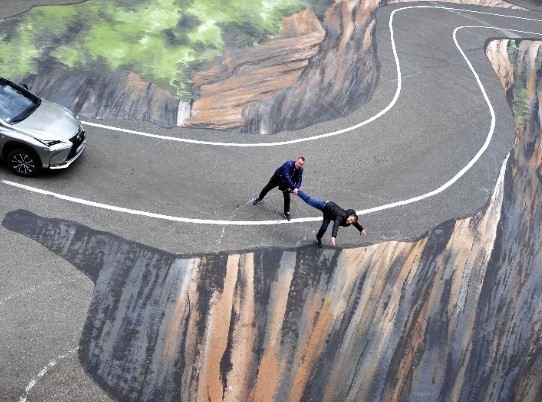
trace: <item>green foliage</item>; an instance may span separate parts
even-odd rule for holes
[[[538,66],[537,69],[540,72],[538,73],[542,73],[542,46],[540,47],[539,47],[535,61],[535,65]]]
[[[513,110],[516,122],[517,125],[521,125],[528,119],[529,111],[528,96],[528,92],[524,85],[524,80],[516,80],[514,84],[514,89]]]
[[[214,58],[222,54],[225,46],[249,46],[259,43],[280,32],[282,18],[313,5],[319,11],[331,0],[115,0],[89,0],[77,5],[35,7],[30,11],[16,18],[15,28],[8,38],[6,33],[0,35],[0,74],[16,80],[36,71],[40,61],[50,60],[70,68],[82,67],[91,68],[98,66],[112,70],[120,68],[128,69],[184,98],[190,97],[190,71],[197,63]],[[0,32],[7,32],[7,21],[0,21]]]
[[[512,63],[517,55],[517,53],[518,47],[516,42],[512,40],[511,39],[508,43],[507,51],[509,59]]]
[[[513,111],[517,126],[522,125],[528,120],[531,113],[532,113],[529,102],[529,94],[526,85],[526,80],[523,71],[515,71],[514,75],[513,98],[512,103]],[[514,62],[518,57],[518,47],[516,41],[510,41],[508,48],[508,54],[511,61]],[[539,71],[542,71],[542,48],[539,48],[535,61],[536,65],[540,65]]]

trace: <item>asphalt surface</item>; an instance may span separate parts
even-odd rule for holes
[[[378,58],[382,66],[378,86],[371,102],[347,117],[294,132],[263,136],[202,130],[166,129],[134,122],[81,120],[173,138],[147,137],[86,124],[88,147],[81,159],[69,169],[61,172],[46,172],[28,181],[13,176],[4,165],[0,166],[0,216],[20,208],[44,217],[65,219],[176,254],[247,250],[265,247],[295,247],[310,243],[319,227],[320,213],[292,196],[292,223],[281,221],[282,196],[273,190],[261,205],[254,207],[249,202],[262,188],[278,165],[301,154],[307,158],[303,187],[309,194],[358,210],[369,235],[362,239],[355,230],[341,229],[337,244],[348,247],[390,240],[413,239],[445,220],[472,215],[489,200],[500,168],[513,143],[514,121],[502,88],[485,55],[485,43],[492,38],[515,37],[542,38],[542,13],[434,3],[411,9],[414,3],[383,7],[378,13],[377,32]],[[2,261],[0,266],[0,401],[31,400],[108,400],[107,396],[85,375],[76,355],[79,338],[93,288],[91,281],[66,262],[29,239],[0,227]],[[10,3],[1,10],[1,17],[22,13],[32,3],[28,0]],[[367,121],[362,127],[329,137],[282,145],[270,145],[343,130]],[[77,199],[70,201],[10,185],[15,183]],[[390,16],[394,10],[392,26],[402,79],[398,78],[389,25]],[[181,142],[175,139],[228,143],[228,146]],[[478,76],[474,75],[453,39],[457,27],[457,42]],[[471,162],[473,166],[453,183],[449,182]],[[111,209],[106,206],[129,209],[131,213]],[[104,207],[84,205],[89,200]],[[421,201],[407,202],[416,197],[422,197]],[[406,205],[390,207],[405,200]],[[448,188],[437,191],[449,181]],[[490,29],[470,26],[499,27]]]

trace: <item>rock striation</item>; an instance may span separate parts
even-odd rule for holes
[[[487,205],[472,217],[448,220],[412,241],[394,241],[350,249],[303,247],[296,249],[274,249],[194,255],[175,255],[68,221],[40,217],[21,210],[7,214],[2,224],[8,229],[28,236],[72,263],[96,283],[80,343],[80,359],[87,372],[116,399],[128,401],[176,400],[245,401],[542,401],[542,142],[541,121],[542,69],[541,42],[522,40],[491,42],[487,54],[508,88],[517,124],[515,144],[503,166],[493,194]]]
[[[239,129],[248,133],[268,134],[307,127],[318,122],[337,118],[349,114],[371,98],[378,79],[379,69],[374,41],[375,17],[378,1],[344,0],[335,3],[326,11],[322,25],[312,11],[308,10],[284,20],[282,37],[252,48],[231,51],[208,68],[194,75],[194,100],[191,118],[183,121],[182,125],[189,127],[208,127],[216,129]]]
[[[318,52],[319,46],[324,37],[324,31],[317,17],[311,10],[307,10],[283,20],[283,34],[278,38],[254,47],[226,51],[225,55],[199,71],[193,76],[193,86],[194,100],[190,118],[183,121],[180,125],[188,127],[202,127],[218,129],[240,128],[243,124],[242,111],[247,105],[260,102],[270,98],[277,92],[294,84],[307,66],[308,60]]]
[[[379,74],[379,66],[376,55],[376,45],[374,41],[375,13],[378,7],[378,0],[345,0],[336,2],[328,8],[325,14],[323,24],[325,36],[316,55],[310,59],[307,66],[293,85],[276,93],[269,99],[261,102],[248,104],[243,109],[243,120],[242,131],[252,133],[268,134],[286,130],[300,129],[319,122],[336,118],[349,114],[371,99]]]
[[[46,73],[28,76],[23,81],[34,92],[40,96],[60,104],[81,115],[101,119],[120,119],[149,122],[165,127],[175,127],[177,123],[178,113],[180,102],[167,91],[154,84],[145,81],[134,73],[121,70],[114,73],[105,73],[98,70],[94,72],[84,70],[47,69]]]

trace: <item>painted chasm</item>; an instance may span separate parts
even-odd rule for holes
[[[542,42],[503,40],[489,43],[488,55],[498,73],[516,117],[517,136],[490,201],[473,217],[446,221],[415,241],[396,241],[348,249],[302,247],[298,249],[273,249],[187,256],[167,253],[71,222],[40,217],[25,211],[10,212],[2,223],[6,228],[26,235],[72,263],[95,281],[95,289],[81,339],[79,357],[87,372],[117,400],[248,401],[252,400],[297,401],[542,401],[542,286],[541,219],[542,160],[540,99],[542,94]]]

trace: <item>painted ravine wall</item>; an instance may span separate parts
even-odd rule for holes
[[[268,134],[305,127],[349,114],[371,99],[380,72],[374,44],[375,16],[380,1],[345,0],[338,2],[330,0],[276,0],[272,2],[229,0],[176,1],[140,0],[112,3],[107,0],[88,0],[78,4],[35,8],[23,14],[0,21],[0,75],[25,84],[38,95],[64,105],[82,117],[143,121],[169,128],[176,126],[240,131],[257,134]]]
[[[96,283],[80,343],[79,358],[87,373],[117,400],[248,401],[252,400],[299,401],[542,401],[542,238],[542,145],[540,98],[542,94],[542,41],[506,40],[488,43],[487,54],[502,82],[517,121],[516,140],[503,166],[491,200],[473,217],[447,220],[416,240],[385,242],[364,247],[346,249],[305,247],[189,255],[174,255],[69,221],[44,218],[22,210],[7,213],[2,226],[29,237],[73,264]]]
[[[378,80],[380,67],[376,55],[376,46],[374,35],[376,22],[375,15],[379,5],[378,0],[344,0],[336,3],[327,9],[324,21],[325,36],[316,55],[310,59],[307,67],[294,85],[275,94],[271,99],[247,105],[243,110],[243,120],[242,131],[265,134],[274,133],[285,130],[293,130],[303,128],[318,122],[334,119],[349,114],[370,100]]]
[[[237,129],[244,124],[243,111],[248,105],[257,104],[274,96],[277,92],[292,87],[306,69],[310,59],[318,53],[325,34],[324,28],[312,10],[308,9],[284,19],[282,33],[279,37],[257,46],[241,49],[227,49],[225,55],[202,67],[194,73],[192,90],[194,100],[189,116],[179,123],[180,126],[201,128],[228,129]]]
[[[183,121],[181,125],[189,127],[211,127],[217,129],[239,129],[244,132],[259,134],[271,134],[286,130],[300,129],[322,121],[332,120],[351,113],[370,100],[378,80],[380,67],[377,59],[374,35],[376,21],[375,14],[380,3],[376,0],[345,0],[336,3],[327,8],[321,25],[313,12],[308,10],[284,21],[285,38],[276,39],[260,46],[230,52],[207,68],[197,72],[194,77],[194,102],[190,118]]]

